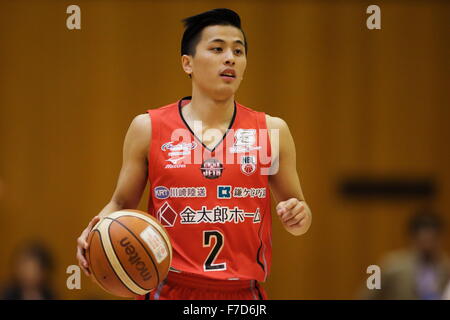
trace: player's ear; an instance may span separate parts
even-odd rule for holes
[[[192,72],[192,57],[189,55],[182,55],[181,59],[181,63],[184,71],[190,76],[191,76]]]

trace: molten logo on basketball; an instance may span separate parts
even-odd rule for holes
[[[120,246],[125,247],[125,252],[129,257],[129,261],[131,265],[135,265],[135,268],[139,271],[142,278],[142,279],[146,281],[150,279],[152,276],[149,271],[145,264],[141,259],[134,247],[128,240],[128,237],[124,237],[120,242]]]

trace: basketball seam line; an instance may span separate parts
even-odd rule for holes
[[[114,221],[118,223],[124,228],[128,231],[129,231],[132,236],[140,243],[151,260],[152,263],[155,269],[157,277],[157,282],[159,285],[160,279],[159,272],[157,267],[151,255],[147,250],[145,246],[130,229],[125,226],[124,224],[117,220],[113,218],[105,217],[107,218]],[[123,266],[120,260],[118,259],[119,262],[126,273],[129,277],[131,279],[135,282],[137,286],[144,290],[150,290],[152,289],[147,289],[137,284],[135,280],[131,277]],[[114,246],[112,246],[115,253],[117,254],[114,248]],[[109,227],[108,229],[108,233],[109,233]]]
[[[134,278],[130,275],[120,260],[116,250],[112,244],[111,242],[111,246],[113,250],[113,251],[117,258],[117,260],[128,277],[136,286],[145,291],[150,289],[144,288],[138,284],[137,283]],[[111,239],[110,227],[111,227],[112,222],[117,221],[111,218],[107,218],[112,221],[110,225],[108,226],[108,230],[109,238]],[[131,289],[126,285],[125,285],[127,288],[135,294],[140,295]]]
[[[132,212],[125,213],[126,209],[121,211],[117,211],[116,213],[121,213],[120,217],[123,216],[134,217],[149,223],[146,219],[150,220],[153,225],[154,222],[161,223],[155,217],[151,215],[147,216],[143,215],[143,217],[141,217],[136,213],[140,213],[138,212],[134,212],[131,209]],[[161,225],[156,224],[153,226],[155,230],[157,230],[162,237],[165,241],[167,246],[168,252],[169,250],[170,261],[172,261],[172,247],[170,237],[166,231],[165,234],[161,233],[162,230],[164,232],[166,228],[165,227]]]
[[[116,272],[113,266],[109,260],[108,256],[106,253],[105,247],[104,247],[100,230],[97,229],[93,231],[95,231],[98,232],[99,236],[99,240],[102,247],[103,251],[105,255],[109,265],[110,265],[111,269],[119,280],[123,285],[126,288],[134,293],[133,291],[129,289],[127,285],[124,283],[120,277]],[[101,286],[104,290],[110,292],[107,290],[102,286]],[[99,280],[98,282],[100,283]],[[89,254],[90,256],[90,253]]]
[[[166,248],[168,251],[170,263],[169,264],[169,269],[171,264],[172,258],[172,246],[170,242],[170,238],[166,232],[167,237],[163,234],[162,234],[160,229],[165,230],[165,228],[156,224],[155,224],[153,229],[157,231],[166,244]],[[127,217],[133,217],[141,220],[145,222],[149,223],[147,220],[137,215],[133,215],[136,213],[134,211],[133,214],[121,214],[120,217],[126,216]],[[152,223],[157,222],[159,222],[154,217],[150,216],[151,217],[143,216],[146,218],[152,221]],[[158,271],[158,281],[160,278],[159,272]],[[112,219],[117,219],[115,218],[109,218]],[[122,211],[117,211],[120,212]]]

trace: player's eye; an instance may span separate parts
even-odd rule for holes
[[[239,55],[243,54],[243,50],[239,49],[236,49],[235,52],[235,54]]]
[[[222,48],[220,47],[215,47],[211,49],[216,52],[221,52],[222,50]]]

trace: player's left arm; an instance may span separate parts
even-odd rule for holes
[[[296,153],[295,144],[287,123],[280,118],[270,116],[266,114],[266,120],[269,131],[270,139],[272,147],[272,162],[277,162],[276,169],[269,177],[269,184],[273,195],[277,202],[276,211],[278,217],[287,231],[294,235],[301,235],[307,232],[311,224],[312,218],[311,211],[304,198],[297,171],[296,162]],[[272,129],[278,130],[278,138],[277,136]]]

